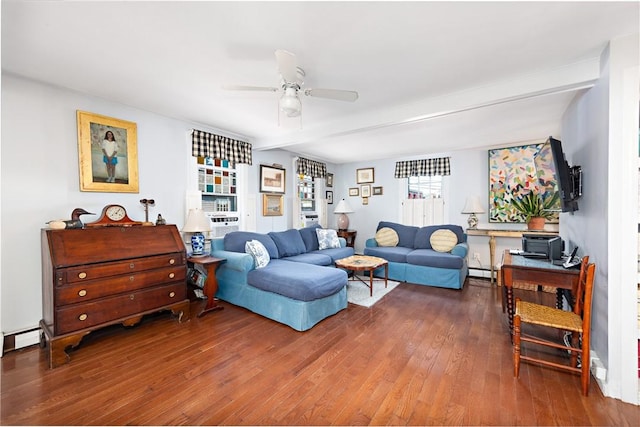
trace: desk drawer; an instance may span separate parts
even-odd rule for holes
[[[168,267],[155,270],[145,271],[133,274],[122,275],[98,280],[93,280],[80,283],[75,283],[65,286],[56,287],[55,291],[56,305],[59,306],[84,302],[103,297],[124,293],[133,292],[137,290],[152,286],[174,282],[179,282],[186,283],[186,266],[178,266],[176,267]]]
[[[149,257],[137,258],[99,264],[91,264],[59,269],[56,273],[56,285],[61,286],[70,283],[81,282],[119,275],[132,273],[166,267],[185,265],[186,261],[183,254],[178,252],[162,255]]]
[[[55,334],[59,335],[91,327],[116,320],[128,316],[178,302],[186,298],[186,284],[182,282],[142,290],[116,296],[99,299],[92,302],[72,305],[56,309],[55,314]]]

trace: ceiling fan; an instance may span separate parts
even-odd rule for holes
[[[352,102],[358,100],[358,93],[354,91],[331,89],[319,89],[303,88],[304,83],[305,71],[297,65],[296,55],[287,51],[279,49],[275,51],[277,66],[282,79],[280,87],[243,86],[237,85],[232,85],[222,86],[227,90],[262,91],[277,92],[281,90],[283,94],[279,101],[279,110],[284,113],[287,117],[297,117],[301,115],[302,105],[300,99],[300,94],[307,96]]]

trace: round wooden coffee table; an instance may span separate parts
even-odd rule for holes
[[[335,261],[336,267],[342,268],[347,270],[351,270],[355,272],[360,271],[369,271],[369,282],[368,284],[354,273],[354,277],[361,281],[370,288],[370,296],[373,296],[373,271],[378,268],[384,266],[385,272],[384,278],[385,284],[385,288],[387,287],[388,279],[388,261],[382,258],[372,256],[360,255],[355,255]]]

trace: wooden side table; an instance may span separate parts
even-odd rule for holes
[[[195,264],[199,264],[205,267],[207,271],[207,277],[203,291],[207,298],[207,304],[197,316],[200,317],[211,311],[221,310],[225,307],[219,305],[215,295],[218,289],[218,282],[215,274],[218,267],[225,259],[218,258],[210,256],[205,256],[203,257],[189,257],[187,261]]]
[[[337,234],[339,238],[340,237],[345,238],[347,247],[354,247],[356,235],[357,235],[357,231],[355,230],[337,230]]]

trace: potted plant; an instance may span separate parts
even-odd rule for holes
[[[536,192],[531,191],[512,200],[512,204],[515,209],[524,216],[529,230],[540,230],[544,229],[545,221],[552,218],[559,198],[559,193],[554,191],[553,195],[544,199]]]

